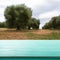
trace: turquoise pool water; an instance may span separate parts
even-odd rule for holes
[[[60,41],[58,40],[0,40],[0,56],[60,56]]]

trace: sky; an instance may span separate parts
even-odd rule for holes
[[[13,5],[24,4],[32,9],[32,17],[34,17],[38,19],[40,19],[40,24],[41,22],[40,27],[41,29],[42,27],[42,26],[52,18],[52,17],[60,15],[60,0],[0,0],[0,22],[4,22],[6,20],[4,16],[4,12],[6,7],[9,6]]]

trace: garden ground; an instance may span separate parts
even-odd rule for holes
[[[0,28],[0,40],[60,40],[60,30],[28,30],[20,31],[16,31],[16,29],[10,29],[4,28]]]

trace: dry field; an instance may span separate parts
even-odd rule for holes
[[[54,40],[58,39],[59,41],[60,37],[60,30],[31,30],[27,31],[29,30],[21,31],[17,31],[14,29],[1,28],[0,29],[0,40],[9,40],[7,39],[12,40],[17,40],[15,39],[20,40],[33,40],[31,39],[38,40],[42,40],[40,39],[45,40],[49,40],[47,39],[51,40],[54,39]]]

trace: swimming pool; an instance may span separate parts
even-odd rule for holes
[[[60,56],[60,41],[58,40],[0,40],[0,56]]]

